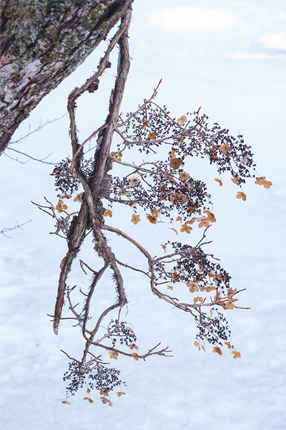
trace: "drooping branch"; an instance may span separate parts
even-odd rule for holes
[[[81,330],[85,345],[81,360],[70,358],[69,370],[63,378],[71,382],[67,389],[67,395],[73,394],[87,382],[90,388],[96,388],[100,391],[102,402],[112,404],[106,397],[109,391],[124,383],[119,378],[119,371],[113,368],[105,367],[99,356],[92,355],[91,349],[101,348],[109,352],[110,359],[116,359],[121,355],[138,360],[154,355],[170,356],[168,348],[159,348],[160,343],[143,354],[139,349],[134,331],[121,318],[127,300],[120,266],[144,274],[150,283],[151,292],[163,301],[192,316],[197,326],[196,346],[203,350],[205,341],[214,346],[213,352],[222,355],[221,348],[225,343],[237,359],[241,354],[230,344],[231,334],[223,311],[242,308],[237,306],[236,290],[230,288],[230,276],[220,264],[220,260],[201,249],[210,242],[205,241],[207,231],[216,221],[206,184],[191,177],[184,167],[186,158],[196,156],[207,159],[216,165],[218,174],[229,171],[233,183],[240,187],[237,198],[246,199],[242,186],[246,179],[254,176],[255,169],[250,148],[245,144],[241,134],[235,138],[217,124],[212,127],[208,126],[207,117],[200,112],[201,108],[175,119],[166,108],[154,102],[160,82],[150,97],[124,119],[120,111],[120,107],[130,64],[128,42],[128,30],[132,11],[127,10],[96,71],[83,85],[70,93],[68,100],[72,157],[59,163],[54,170],[56,188],[60,199],[56,207],[52,205],[38,207],[56,219],[56,234],[67,239],[68,251],[62,261],[54,319],[54,330],[57,335],[60,321],[65,320],[62,314],[65,295],[73,320]],[[146,220],[154,226],[169,219],[171,234],[191,236],[191,231],[196,228],[202,229],[202,236],[196,245],[169,240],[161,245],[163,255],[153,257],[143,244],[134,239],[119,227],[105,224],[105,217],[112,217],[112,210],[118,203],[129,206],[133,213],[130,221],[135,225],[142,221],[140,217],[145,211]],[[115,84],[110,97],[108,116],[103,124],[80,143],[78,137],[76,123],[76,101],[86,91],[94,93],[99,85],[102,73],[109,68],[109,55],[117,44],[119,48],[119,58]],[[77,255],[88,234],[92,234],[96,263],[79,262],[84,273],[93,272],[87,290],[84,283],[78,287],[82,299],[74,305],[72,292],[76,289],[67,285],[68,276]],[[138,268],[131,260],[124,263],[118,252],[114,254],[109,245],[109,237],[115,234],[132,245],[144,255],[147,269]],[[92,310],[98,288],[109,271],[114,282],[117,298],[111,301],[95,316]],[[128,150],[154,155],[157,147],[169,144],[167,158],[162,157],[148,161],[129,163],[121,160]],[[81,202],[81,209],[72,219],[63,200],[70,198],[79,185],[84,189],[73,200]],[[93,159],[85,160],[84,147],[93,136],[97,141]],[[258,177],[255,182],[268,188],[272,185],[263,177]],[[122,140],[115,148],[111,147],[115,132]],[[182,290],[187,288],[193,299],[181,299]],[[109,174],[113,163],[117,163],[118,176]],[[114,313],[117,309],[118,317],[114,320]],[[221,187],[223,181],[215,179]],[[103,202],[108,203],[108,209],[103,206]],[[57,216],[56,210],[63,215]]]

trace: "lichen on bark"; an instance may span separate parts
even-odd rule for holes
[[[109,33],[130,6],[133,0],[88,0],[84,2],[77,0],[48,0],[44,1],[34,0],[2,0],[0,3],[2,12],[1,12],[0,85],[0,154],[5,150],[12,135],[19,125],[46,95],[75,70]]]

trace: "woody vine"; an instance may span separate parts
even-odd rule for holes
[[[225,312],[236,309],[245,309],[238,306],[238,292],[230,287],[230,277],[214,256],[205,252],[207,231],[216,220],[214,213],[210,211],[211,202],[206,186],[202,181],[193,178],[184,169],[185,158],[197,156],[207,158],[211,164],[215,163],[218,174],[228,171],[232,180],[239,188],[236,197],[245,201],[246,197],[242,187],[247,178],[256,178],[255,183],[268,188],[273,184],[257,174],[250,147],[245,144],[242,136],[233,137],[216,123],[210,129],[207,116],[198,111],[183,115],[177,119],[173,118],[165,106],[161,107],[155,101],[160,81],[149,99],[143,101],[137,110],[123,117],[120,108],[130,64],[128,41],[128,32],[131,16],[130,9],[122,19],[118,30],[110,42],[105,55],[100,61],[97,72],[80,87],[73,90],[68,97],[68,111],[70,118],[70,135],[73,157],[60,163],[54,168],[55,185],[59,199],[55,205],[47,199],[45,205],[36,204],[38,208],[52,216],[57,224],[55,234],[66,240],[68,250],[62,261],[55,310],[52,316],[54,333],[58,334],[60,322],[66,319],[72,319],[80,329],[85,342],[82,358],[72,358],[67,351],[62,351],[69,359],[69,367],[63,378],[67,383],[65,404],[69,404],[68,398],[77,392],[79,388],[86,387],[86,400],[92,403],[91,389],[99,389],[101,402],[112,406],[110,392],[116,389],[119,397],[126,393],[122,390],[125,384],[120,378],[120,371],[111,367],[100,352],[109,354],[109,359],[117,359],[122,355],[138,360],[144,360],[153,355],[170,356],[171,350],[159,344],[142,353],[138,349],[136,336],[129,323],[121,319],[127,298],[120,266],[145,274],[150,287],[150,293],[192,316],[197,327],[195,346],[205,351],[205,342],[211,344],[215,353],[221,354],[224,346],[232,352],[234,360],[242,356],[232,344]],[[96,130],[81,144],[78,139],[76,125],[76,100],[86,91],[93,93],[98,89],[101,74],[110,67],[109,56],[116,44],[119,48],[118,69],[114,88],[111,92],[108,115],[104,124]],[[162,246],[162,255],[154,257],[143,246],[118,227],[109,226],[106,222],[118,205],[127,205],[132,209],[131,222],[136,226],[144,213],[148,221],[155,225],[163,219],[179,223],[179,228],[170,227],[175,237],[180,233],[186,234],[186,243],[168,240]],[[82,260],[78,260],[82,270],[93,274],[90,286],[79,286],[83,303],[76,305],[73,300],[73,290],[78,287],[68,285],[68,275],[88,234],[93,235],[94,251],[100,258],[101,266],[92,268]],[[120,256],[114,254],[108,243],[108,237],[117,235],[130,243],[144,255],[148,264],[148,271],[120,262]],[[111,274],[117,295],[116,303],[112,303],[98,315],[91,315],[91,304],[96,294],[96,288],[107,270]],[[135,164],[124,162],[124,153],[129,150],[152,155],[154,160]],[[96,136],[97,144],[93,158],[87,159],[84,152],[86,143]],[[202,236],[198,243],[190,245],[191,230],[195,228],[202,229]],[[191,293],[189,303],[182,302],[177,296],[181,288],[188,288]],[[68,199],[72,198],[81,205],[79,211],[74,213],[68,212]],[[157,160],[155,148],[166,146],[167,160]],[[121,166],[122,176],[113,176],[109,173],[115,163]],[[65,302],[72,316],[66,318],[61,315]],[[121,142],[112,147],[115,133]],[[222,187],[222,180],[217,178],[218,185]],[[176,295],[172,291],[176,283]]]

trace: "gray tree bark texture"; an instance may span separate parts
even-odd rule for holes
[[[80,65],[102,40],[105,40],[110,31],[122,17],[134,0],[0,0],[1,15],[0,66],[0,156],[6,148],[13,134],[21,123],[47,94],[56,87]]]

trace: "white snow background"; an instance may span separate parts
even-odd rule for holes
[[[156,102],[169,108],[172,117],[177,118],[202,106],[201,112],[208,114],[210,124],[217,122],[235,135],[241,133],[253,150],[259,174],[272,181],[274,186],[267,190],[250,180],[244,187],[246,202],[236,199],[237,186],[232,183],[228,174],[223,175],[221,188],[214,180],[217,174],[207,161],[195,158],[188,161],[185,170],[195,178],[205,181],[212,196],[213,208],[217,221],[209,230],[207,238],[214,241],[207,249],[221,259],[221,265],[232,275],[232,288],[248,288],[240,294],[238,304],[252,309],[226,312],[232,332],[232,342],[243,356],[235,360],[225,347],[222,356],[212,353],[212,347],[206,344],[206,353],[194,347],[196,328],[191,316],[170,306],[152,294],[146,277],[124,270],[126,292],[129,300],[127,316],[121,315],[135,329],[141,353],[158,344],[172,348],[173,358],[153,356],[143,362],[120,357],[110,363],[122,371],[121,376],[127,384],[125,397],[112,396],[113,408],[101,403],[98,392],[92,392],[93,404],[84,401],[85,391],[70,399],[71,406],[60,403],[65,397],[65,383],[61,380],[69,361],[60,349],[79,359],[84,345],[78,328],[71,329],[69,322],[61,322],[58,336],[54,335],[49,316],[54,310],[60,262],[66,251],[66,241],[48,233],[55,230],[53,220],[30,203],[44,204],[44,196],[56,204],[57,200],[53,185],[52,166],[33,161],[23,164],[1,156],[1,193],[0,230],[33,219],[29,224],[0,237],[1,291],[1,399],[0,428],[6,430],[130,429],[158,429],[268,430],[286,428],[285,407],[285,217],[285,120],[286,8],[284,0],[218,1],[135,0],[130,33],[131,68],[121,112],[129,112],[150,95],[161,78],[163,79]],[[67,94],[76,86],[80,86],[95,70],[104,49],[104,43],[74,73],[40,103],[13,137],[13,142],[47,121],[62,116],[66,111]],[[66,116],[10,147],[39,158],[52,154],[46,161],[58,162],[71,153],[68,132],[69,122]],[[113,67],[105,72],[97,92],[85,95],[78,102],[77,117],[81,142],[106,118],[109,89],[113,86],[117,58],[114,54],[111,59]],[[139,240],[153,255],[161,253],[161,242],[178,239],[168,224],[150,225],[141,211],[142,222],[135,226],[130,222],[132,209],[120,207],[108,221]],[[147,266],[141,256],[125,243],[110,235],[111,248],[120,254],[120,261]],[[98,292],[98,309],[103,309],[116,298],[113,281],[106,276]],[[87,287],[90,278],[77,269],[69,282]],[[194,230],[189,236],[181,232],[179,240],[194,244],[199,236]],[[84,250],[83,259],[92,266],[96,264],[91,250]],[[7,155],[26,162],[25,157],[7,150]]]

